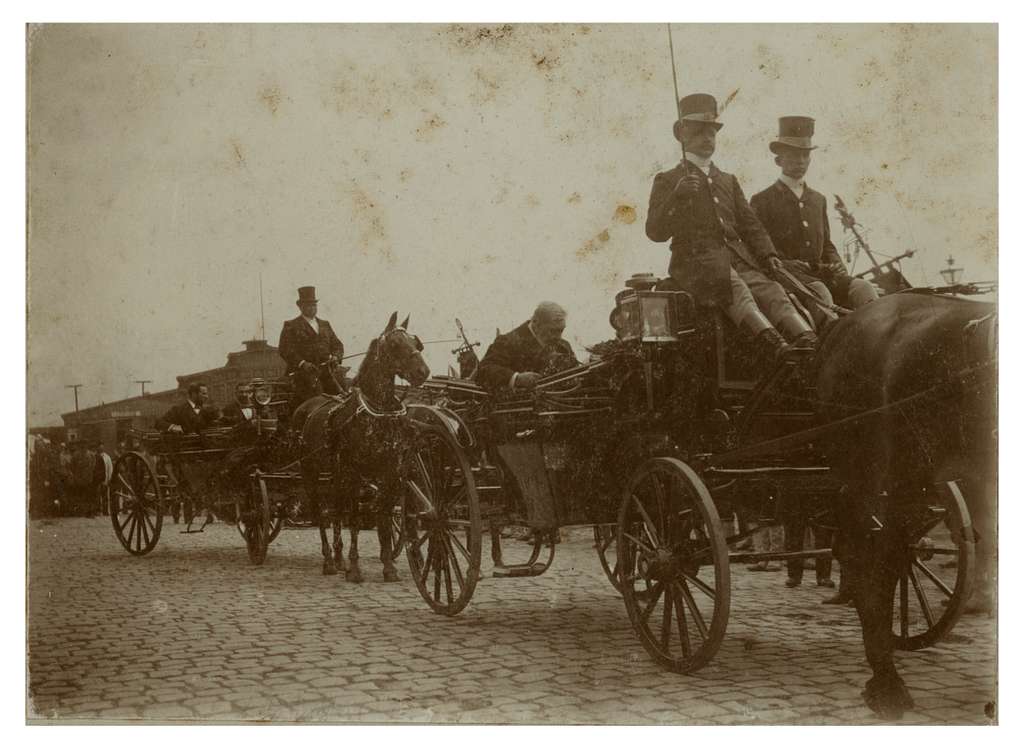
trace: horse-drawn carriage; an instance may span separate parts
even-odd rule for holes
[[[161,535],[164,516],[185,513],[186,533],[202,532],[207,521],[196,522],[195,511],[203,509],[225,522],[236,525],[247,546],[250,559],[255,563],[263,563],[269,542],[281,529],[281,520],[252,488],[256,470],[280,451],[277,439],[278,420],[269,409],[272,391],[269,384],[259,381],[251,384],[254,404],[252,418],[232,426],[215,426],[197,433],[186,434],[157,431],[133,431],[127,438],[134,447],[117,459],[112,472],[110,514],[115,534],[128,553],[141,556],[153,551]]]
[[[591,524],[597,553],[645,649],[659,663],[676,672],[694,671],[711,660],[724,636],[730,608],[730,562],[832,554],[828,549],[776,554],[738,552],[735,545],[758,528],[794,512],[825,528],[843,528],[844,574],[889,598],[879,619],[886,631],[880,648],[923,649],[947,634],[961,612],[971,585],[975,542],[967,507],[955,481],[894,483],[869,500],[856,496],[835,449],[848,437],[863,441],[877,425],[912,408],[936,409],[949,390],[928,384],[912,397],[892,404],[845,403],[841,412],[823,409],[822,362],[797,349],[757,372],[754,356],[717,313],[695,307],[688,293],[653,289],[654,283],[639,280],[618,295],[611,319],[617,338],[594,348],[589,363],[542,379],[533,393],[492,395],[468,380],[434,377],[406,397],[410,415],[458,439],[425,441],[418,446],[418,475],[409,481],[403,523],[409,566],[421,595],[434,611],[452,616],[466,607],[481,576],[482,537],[491,531],[494,578],[540,575],[550,566],[559,526]],[[505,524],[529,525],[535,536],[529,559],[507,565],[502,556],[499,529]],[[877,585],[863,551],[873,549],[897,586]],[[868,701],[899,708],[898,686],[884,684]],[[865,600],[858,603],[867,642],[879,635],[868,627],[872,606]],[[867,647],[876,677],[887,670],[884,656]],[[752,527],[727,535],[734,516],[755,520]],[[883,471],[865,464],[861,472]]]

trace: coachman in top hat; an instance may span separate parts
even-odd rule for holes
[[[671,170],[655,175],[645,232],[655,242],[671,241],[670,276],[681,289],[691,292],[698,303],[720,305],[732,321],[777,355],[789,349],[786,340],[799,347],[813,347],[817,340],[811,328],[798,313],[781,286],[768,275],[782,264],[769,236],[747,202],[735,176],[721,171],[710,159],[715,150],[716,133],[721,127],[715,98],[707,94],[691,94],[679,102],[680,118],[673,126],[674,137],[683,144],[685,160]]]
[[[768,145],[782,174],[774,184],[752,197],[751,204],[789,270],[810,287],[828,304],[835,302],[845,307],[855,308],[877,299],[877,293],[869,282],[849,275],[831,239],[825,196],[809,187],[805,181],[813,149],[814,119],[806,116],[785,116],[779,118],[779,136]]]
[[[318,318],[315,286],[299,287],[296,304],[301,312],[299,316],[284,323],[279,342],[279,353],[286,363],[288,375],[292,376],[295,390],[294,401],[296,405],[309,398],[322,393],[336,395],[342,391],[334,375],[334,369],[343,357],[344,348],[328,321]]]

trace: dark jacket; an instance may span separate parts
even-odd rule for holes
[[[712,164],[702,190],[694,196],[680,199],[673,195],[675,185],[685,174],[681,163],[670,170],[656,175],[652,186],[646,228],[647,237],[656,242],[670,241],[672,255],[668,273],[686,290],[692,292],[700,302],[717,302],[727,304],[731,301],[730,267],[742,263],[755,268],[764,267],[769,256],[777,255],[770,238],[748,203],[736,178]],[[702,174],[697,166],[687,162],[687,169]]]
[[[247,422],[249,418],[245,417],[242,411],[242,407],[237,401],[233,401],[222,409],[221,418],[222,423],[233,426],[243,422]],[[257,407],[254,405],[249,405],[250,415],[254,417],[257,413]]]
[[[284,323],[279,342],[279,353],[286,363],[286,374],[297,370],[300,363],[305,361],[317,366],[326,361],[331,354],[339,360],[343,357],[344,350],[343,345],[334,332],[329,322],[318,318],[319,334],[300,316]]]
[[[218,421],[219,411],[214,407],[207,405],[201,407],[198,416],[194,411],[188,400],[173,406],[168,410],[156,421],[157,430],[166,430],[172,425],[180,425],[184,433],[197,433],[210,427]]]
[[[579,364],[568,342],[563,339],[558,340],[553,346],[545,347],[538,341],[526,322],[509,333],[499,335],[488,349],[477,370],[476,381],[492,392],[507,388],[514,373],[525,372],[550,373],[569,368]]]
[[[841,263],[840,257],[831,239],[825,196],[805,185],[803,196],[799,198],[780,180],[751,198],[751,205],[770,237],[774,246],[782,258],[804,261],[813,266]]]

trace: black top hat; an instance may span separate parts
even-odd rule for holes
[[[714,97],[708,94],[698,93],[688,95],[682,98],[679,103],[679,113],[680,121],[685,122],[708,123],[713,124],[718,131],[723,125],[717,121],[718,113],[717,103]]]
[[[295,302],[298,304],[313,303],[317,303],[315,288],[314,286],[305,286],[298,288],[299,299]]]
[[[771,142],[769,147],[772,152],[778,154],[780,147],[788,147],[803,150],[812,150],[818,148],[812,145],[811,140],[814,133],[814,119],[806,116],[784,116],[779,118],[779,135],[777,140]]]

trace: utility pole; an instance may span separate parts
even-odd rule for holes
[[[79,412],[78,388],[82,388],[83,384],[73,384],[71,385],[65,385],[65,388],[70,388],[74,390],[75,400],[75,413]]]
[[[266,340],[265,329],[263,297],[262,280],[262,273],[260,273],[258,278],[259,282],[259,293],[260,315],[260,339]]]
[[[152,380],[135,380],[134,382],[141,385],[141,395],[146,396],[145,385],[152,382]]]

